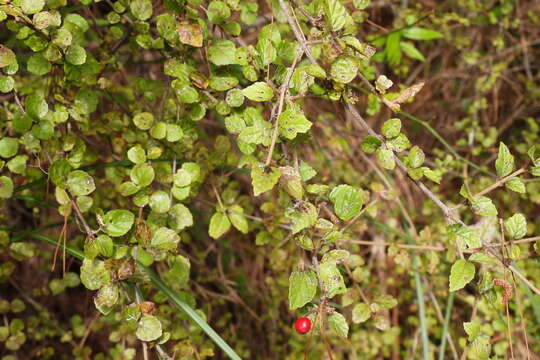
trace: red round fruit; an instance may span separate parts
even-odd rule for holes
[[[310,319],[306,317],[301,317],[303,318],[298,318],[295,323],[295,329],[297,333],[301,334],[305,334],[310,331],[311,327],[311,323]]]

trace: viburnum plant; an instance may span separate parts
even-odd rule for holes
[[[416,358],[421,347],[423,359],[465,356],[472,359],[520,357],[511,337],[523,337],[527,355],[540,350],[538,339],[528,339],[540,326],[537,222],[540,164],[537,121],[529,121],[528,139],[501,141],[491,129],[484,133],[477,115],[508,63],[477,79],[477,96],[465,102],[467,112],[457,126],[463,131],[456,143],[476,144],[471,155],[495,155],[482,166],[456,151],[431,125],[402,109],[431,88],[429,75],[422,81],[405,81],[413,62],[427,62],[430,42],[445,38],[463,49],[467,41],[451,32],[448,22],[469,23],[468,16],[404,8],[393,29],[369,34],[369,12],[376,4],[363,0],[268,1],[224,0],[120,0],[114,1],[0,0],[0,131],[0,196],[3,209],[0,235],[2,292],[0,338],[7,355],[2,360],[15,359],[26,348],[39,358],[124,359],[156,357],[165,359],[242,358],[248,359],[347,358]],[[93,293],[94,311],[75,304],[68,317],[55,318],[39,300],[71,294],[86,299],[78,290],[80,284]],[[499,22],[507,30],[521,26],[511,21],[513,5],[503,0],[496,11],[463,1],[459,9],[475,8],[485,22]],[[15,281],[18,270],[44,273],[45,284],[26,276],[24,281]],[[442,148],[423,149],[421,137],[432,133]],[[451,317],[455,297],[473,310]],[[444,315],[436,297],[447,299]],[[103,331],[106,346],[94,339]],[[256,335],[253,326],[270,331]],[[399,314],[400,302],[410,307]]]

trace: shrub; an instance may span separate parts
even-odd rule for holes
[[[430,3],[317,0],[305,4],[301,1],[195,0],[120,0],[114,1],[0,0],[0,199],[2,226],[0,233],[0,272],[3,360],[22,358],[132,359],[136,358],[205,359],[394,358],[523,358],[540,350],[535,334],[540,326],[537,219],[540,169],[537,56],[538,8],[526,3],[458,1],[430,11]]]

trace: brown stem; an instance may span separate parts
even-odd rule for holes
[[[280,97],[279,97],[277,110],[272,120],[274,121],[271,143],[266,160],[265,166],[269,166],[272,158],[273,152],[277,138],[278,130],[279,128],[278,119],[283,109],[283,105],[285,96],[288,92],[289,84],[295,69],[297,63],[302,56],[304,51],[301,47],[298,51],[292,63],[287,72],[285,79],[280,88]]]

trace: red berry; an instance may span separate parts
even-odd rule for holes
[[[303,318],[298,318],[295,323],[295,330],[300,334],[305,334],[310,331],[311,326],[311,322],[309,318],[305,317],[301,317]]]

